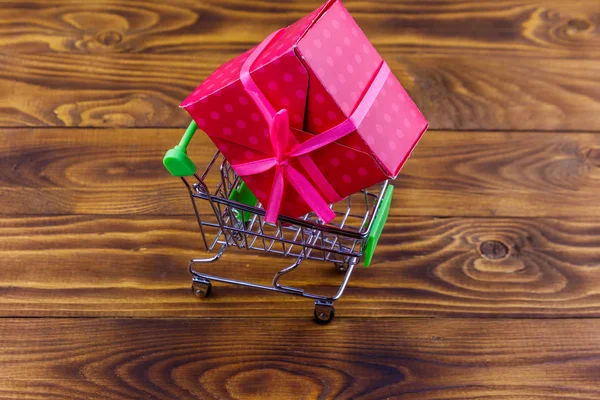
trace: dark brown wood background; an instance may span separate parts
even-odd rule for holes
[[[337,318],[326,328],[312,323],[310,301],[218,284],[212,297],[202,303],[190,294],[187,260],[202,253],[192,210],[181,182],[169,176],[160,164],[164,151],[176,143],[189,119],[177,104],[218,65],[261,41],[267,34],[318,7],[320,0],[182,0],[174,1],[0,0],[0,398],[5,399],[558,399],[600,399],[600,13],[599,0],[348,0],[344,2],[429,119],[431,128],[396,182],[397,192],[373,267],[357,270],[344,297],[337,304]],[[212,268],[222,274],[265,282],[289,260],[263,257],[252,253],[231,253]],[[339,275],[326,266],[308,263],[296,274],[296,282],[318,291],[337,283]],[[200,134],[193,144],[192,157],[201,165],[213,150]]]

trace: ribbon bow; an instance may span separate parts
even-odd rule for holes
[[[295,144],[296,140],[289,128],[289,118],[287,109],[283,109],[275,114],[270,125],[270,138],[275,156],[256,161],[235,165],[234,168],[240,176],[254,175],[275,168],[275,175],[265,218],[266,222],[275,222],[277,218],[283,196],[284,187],[286,179],[322,220],[328,222],[335,218],[335,214],[321,195],[315,188],[303,175],[290,165],[291,159],[300,156],[299,160],[305,168],[312,173],[312,177],[318,179],[320,187],[326,192],[328,197],[333,202],[339,200],[340,196],[335,191],[310,158],[303,154],[306,146]],[[292,142],[294,147],[290,149]]]
[[[286,29],[282,29],[268,36],[250,55],[243,65],[240,74],[240,79],[245,89],[257,105],[269,125],[269,134],[274,156],[256,161],[233,165],[234,170],[240,177],[263,173],[275,167],[275,175],[269,200],[266,210],[265,222],[276,223],[282,201],[286,179],[322,221],[328,223],[336,217],[328,204],[341,200],[341,196],[334,189],[308,154],[313,151],[332,143],[355,131],[365,117],[383,86],[390,72],[389,67],[384,62],[365,95],[350,117],[338,125],[302,143],[298,143],[290,128],[287,108],[276,111],[250,75],[250,69],[253,63],[269,44]],[[297,159],[313,181],[319,187],[321,194],[311,182],[296,169],[290,165],[290,160]],[[321,193],[329,200],[324,199]]]

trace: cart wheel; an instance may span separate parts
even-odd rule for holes
[[[240,248],[244,248],[246,246],[245,245],[242,234],[238,232],[230,232],[231,237],[232,239],[232,243],[229,244],[237,246]]]
[[[315,305],[314,314],[315,322],[322,325],[328,324],[334,318],[335,314],[335,309],[333,303],[322,301],[316,300]]]
[[[210,281],[207,281],[193,280],[192,287],[191,285],[192,292],[196,297],[200,298],[204,298],[208,297],[211,293],[212,289],[212,285]]]
[[[336,263],[334,264],[336,269],[341,272],[346,272],[348,269],[348,264],[346,263]]]

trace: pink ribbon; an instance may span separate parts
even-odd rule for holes
[[[287,109],[276,111],[250,75],[251,66],[269,44],[286,29],[281,29],[268,37],[255,49],[242,66],[240,79],[246,91],[254,101],[269,125],[269,133],[274,157],[233,165],[237,174],[243,177],[263,173],[275,167],[275,175],[269,200],[266,210],[265,222],[276,223],[284,193],[285,181],[289,182],[320,219],[327,223],[336,217],[328,204],[342,200],[308,154],[316,150],[334,142],[355,131],[370,110],[390,73],[389,67],[383,62],[373,81],[361,101],[348,119],[336,126],[299,144],[290,129]],[[296,157],[312,180],[313,184],[297,170],[290,165],[290,161]],[[315,189],[317,185],[328,201]]]

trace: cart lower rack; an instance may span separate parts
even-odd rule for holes
[[[386,181],[376,188],[358,192],[331,206],[337,217],[326,225],[312,212],[300,218],[279,217],[276,223],[264,222],[265,210],[222,155],[218,151],[214,156],[202,174],[198,174],[194,165],[189,159],[185,150],[196,128],[193,121],[179,145],[165,155],[165,165],[173,175],[181,177],[189,192],[198,221],[203,244],[212,257],[191,259],[189,267],[192,277],[192,291],[199,298],[210,296],[213,281],[278,292],[308,298],[315,300],[314,317],[318,323],[329,323],[334,315],[334,302],[342,296],[355,267],[361,262],[369,266],[382,230],[387,219],[394,187]],[[200,265],[218,261],[228,248],[234,248],[258,251],[294,258],[293,263],[277,272],[269,286],[202,273],[198,269]],[[344,275],[334,296],[310,293],[300,288],[282,285],[280,281],[282,277],[298,268],[304,260],[316,260],[331,263]]]

